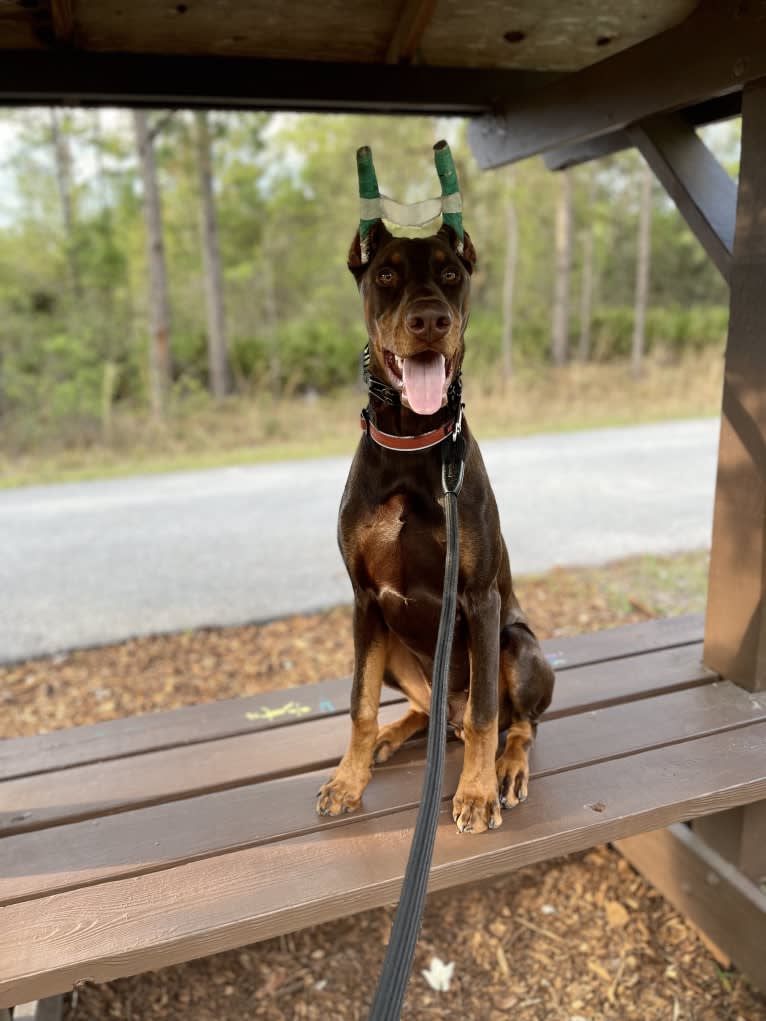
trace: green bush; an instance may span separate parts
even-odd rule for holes
[[[631,351],[634,322],[633,308],[616,306],[618,307],[603,307],[596,309],[593,315],[591,327],[591,360],[601,362],[627,357]]]
[[[647,311],[646,328],[646,352],[661,349],[678,356],[687,351],[697,351],[720,344],[725,340],[728,321],[728,308],[721,306],[709,306],[699,305],[684,307],[675,305],[661,308],[651,308]],[[599,307],[592,316],[591,353],[592,360],[600,362],[629,357],[632,347],[634,320],[634,309],[627,306]]]
[[[725,341],[728,322],[728,309],[724,306],[698,306],[687,307],[675,306],[650,309],[647,315],[647,343],[653,347],[660,348],[674,355],[679,355],[688,350],[699,351],[706,347],[721,344]]]

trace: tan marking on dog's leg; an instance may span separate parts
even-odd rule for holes
[[[387,670],[394,676],[397,684],[406,696],[412,707],[418,709],[427,715],[430,709],[431,695],[429,680],[418,660],[394,633],[390,633],[388,644]]]
[[[370,644],[364,665],[359,703],[353,718],[349,745],[333,777],[320,788],[316,807],[319,814],[335,816],[351,812],[359,808],[363,792],[371,776],[373,750],[378,732],[378,714],[381,688],[386,659],[386,640],[382,639]]]
[[[529,752],[533,743],[534,733],[532,725],[528,719],[515,722],[509,728],[504,749],[496,764],[496,771],[501,805],[512,807],[526,800],[528,795],[529,767]]]
[[[375,765],[382,764],[389,760],[405,741],[428,726],[428,715],[415,708],[410,708],[406,714],[397,721],[380,729],[376,739],[373,756]]]
[[[471,719],[469,701],[463,728],[465,747],[463,768],[458,788],[453,800],[453,817],[460,832],[480,833],[488,829],[498,828],[502,823],[495,766],[498,732],[496,718],[488,725],[479,729],[474,726]]]

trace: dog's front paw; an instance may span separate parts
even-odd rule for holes
[[[461,781],[453,800],[453,816],[459,832],[481,833],[489,829],[496,829],[502,825],[502,817],[497,788],[494,784],[485,789],[473,784],[465,784]]]
[[[360,806],[364,785],[360,788],[356,785],[352,785],[343,777],[336,775],[321,787],[319,791],[316,806],[316,810],[319,815],[334,816],[350,813],[357,810]]]

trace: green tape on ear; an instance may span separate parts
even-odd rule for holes
[[[434,144],[434,157],[436,168],[440,180],[443,199],[459,193],[459,183],[453,158],[448,144],[444,139]],[[454,228],[462,246],[464,231],[461,212],[445,212],[443,214],[443,222]]]
[[[380,195],[377,178],[374,166],[371,150],[367,145],[358,149],[356,155],[360,198],[364,200],[377,199]],[[360,237],[363,241],[367,236],[372,226],[381,217],[377,216],[371,219],[361,218],[359,229]]]

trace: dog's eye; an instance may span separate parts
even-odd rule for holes
[[[383,267],[378,272],[376,276],[376,282],[383,286],[393,286],[396,282],[397,279],[396,274],[393,270],[388,267]]]
[[[442,282],[445,284],[455,284],[459,281],[459,276],[456,270],[448,268],[442,274]]]

